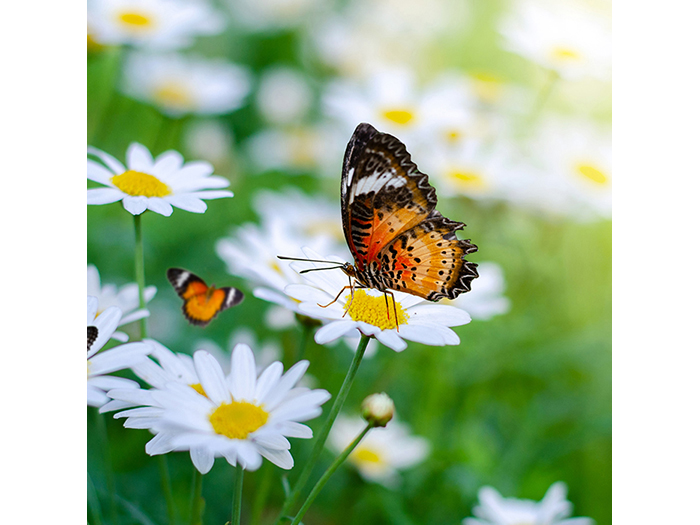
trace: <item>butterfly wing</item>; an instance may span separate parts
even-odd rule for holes
[[[93,326],[87,326],[87,351],[89,352],[90,349],[93,344],[96,340],[98,336],[98,331],[97,327]]]
[[[436,206],[437,200],[434,188],[429,184],[427,175],[420,172],[403,144],[395,136],[378,132],[371,124],[363,123],[358,125],[349,142],[345,152],[341,182],[341,199],[343,227],[347,243],[359,271],[364,271],[392,239],[414,227],[427,218]]]
[[[462,293],[470,291],[472,280],[478,277],[477,265],[464,259],[467,254],[477,251],[477,247],[468,240],[458,240],[455,233],[466,225],[462,223],[450,220],[434,210],[428,218],[413,228],[401,234],[380,252],[377,265],[382,268],[381,272],[385,287],[406,292],[434,301],[444,298],[453,299]]]
[[[178,294],[184,301],[182,309],[186,319],[192,324],[205,326],[220,312],[238,304],[243,300],[244,296],[240,290],[232,287],[213,288],[208,286],[201,278],[186,270],[171,267],[167,272],[168,279]]]

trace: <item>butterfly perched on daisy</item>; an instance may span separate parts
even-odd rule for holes
[[[231,287],[217,288],[213,285],[209,287],[201,278],[186,270],[177,268],[169,268],[167,272],[167,277],[177,293],[184,301],[182,309],[185,317],[192,325],[206,326],[220,312],[238,304],[243,300],[244,294],[238,289]]]
[[[469,240],[459,240],[454,233],[466,224],[448,219],[435,209],[437,202],[435,189],[429,183],[428,176],[420,171],[401,141],[392,135],[379,132],[371,124],[363,123],[357,126],[347,146],[343,163],[341,183],[341,199],[343,230],[355,262],[338,266],[352,281],[338,293],[337,300],[345,289],[357,286],[376,289],[390,295],[392,290],[403,291],[434,302],[444,298],[452,299],[471,289],[471,281],[478,276],[476,263],[465,261],[465,256],[478,250]]]

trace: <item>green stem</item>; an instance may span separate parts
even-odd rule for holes
[[[116,499],[116,486],[112,466],[110,446],[105,420],[106,416],[96,411],[96,419],[97,427],[104,450],[104,463],[105,479],[110,500],[110,511],[112,523],[116,525],[118,523]]]
[[[293,489],[286,499],[284,505],[275,524],[280,524],[296,502],[308,479],[314,466],[323,450],[324,445],[331,428],[343,405],[348,395],[361,361],[366,349],[370,338],[362,333],[362,335],[352,362],[325,422],[317,438],[312,452]]]
[[[134,215],[135,241],[135,276],[138,287],[139,299],[139,309],[145,308],[145,298],[144,294],[145,284],[145,273],[144,252],[142,231],[141,222],[141,215]],[[140,320],[141,339],[147,338],[147,318],[145,317]]]
[[[231,525],[240,525],[241,521],[242,494],[243,490],[243,476],[244,472],[241,465],[236,465],[234,472],[234,486],[232,504],[232,516]]]
[[[291,525],[298,525],[306,512],[327,482],[328,480],[337,469],[346,459],[368,432],[373,428],[372,424],[368,424],[355,439],[335,460],[328,468],[318,481],[295,517]]]
[[[191,517],[190,522],[191,525],[201,525],[202,521],[202,493],[203,475],[194,467],[194,473],[192,489]]]
[[[295,363],[303,359],[310,335],[312,330],[312,326],[302,325],[302,334],[296,354],[295,359]]]
[[[173,525],[176,523],[175,506],[168,466],[167,455],[158,455],[158,461],[161,480],[161,488],[165,497],[168,520],[168,524]]]
[[[263,511],[272,485],[273,475],[273,469],[271,464],[265,463],[262,468],[262,479],[256,490],[251,513],[250,525],[260,525]]]

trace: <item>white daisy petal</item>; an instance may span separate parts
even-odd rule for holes
[[[304,374],[309,365],[308,361],[304,360],[297,363],[293,366],[283,375],[279,381],[262,401],[271,412],[284,398]]]
[[[160,198],[148,198],[148,209],[167,217],[168,217],[173,213],[173,209],[172,205],[165,200]]]
[[[88,179],[102,184],[107,186],[111,186],[111,179],[115,174],[101,165],[91,159],[87,159],[87,177]]]
[[[283,372],[283,366],[281,362],[277,361],[268,366],[261,374],[257,381],[256,388],[253,399],[254,401],[262,403],[269,392],[278,382]]]
[[[292,456],[290,452],[286,450],[279,450],[261,449],[260,451],[261,455],[277,466],[286,470],[291,469],[294,465],[294,461]]]
[[[322,327],[316,332],[314,339],[319,344],[325,344],[346,335],[356,329],[358,325],[353,321],[338,320],[340,321],[333,321]]]
[[[226,383],[223,372],[220,366],[214,357],[209,353],[200,350],[194,353],[194,365],[202,386],[208,397],[216,404],[226,403],[230,401],[231,393]]]
[[[129,145],[126,154],[127,164],[130,170],[138,171],[152,174],[154,162],[151,154],[146,147],[138,143],[134,142]]]
[[[107,204],[119,201],[123,198],[123,193],[117,189],[109,188],[93,188],[87,190],[87,205],[96,205]]]
[[[183,195],[173,195],[166,198],[170,204],[178,208],[194,213],[204,213],[208,206],[200,199],[190,194],[185,194]]]
[[[407,348],[407,345],[401,338],[398,334],[392,331],[385,330],[376,335],[376,339],[383,344],[388,347],[397,352],[401,352]]]
[[[251,399],[255,396],[256,386],[256,373],[255,360],[252,351],[248,345],[242,344],[237,344],[233,350],[232,355],[230,382],[230,388],[235,400],[247,400]]]
[[[148,198],[143,196],[125,196],[122,201],[125,209],[133,215],[139,215],[146,211],[148,207]]]
[[[117,159],[110,155],[105,152],[93,147],[88,147],[87,152],[89,154],[96,156],[116,175],[124,173],[127,169]]]
[[[214,462],[214,455],[204,447],[194,447],[190,449],[190,456],[195,467],[201,474],[205,474],[209,472]]]

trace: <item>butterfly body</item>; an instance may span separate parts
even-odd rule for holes
[[[240,303],[244,297],[241,291],[232,287],[217,288],[213,285],[209,286],[200,278],[189,271],[177,268],[172,268],[167,271],[168,279],[178,294],[184,301],[182,310],[187,320],[192,324],[206,326],[220,312]]]
[[[379,132],[368,123],[358,125],[348,144],[344,158],[341,185],[341,199],[344,233],[355,263],[345,265],[340,269],[362,285],[383,291],[396,290],[409,293],[434,301],[444,298],[452,299],[471,289],[471,281],[478,276],[476,264],[463,259],[468,254],[477,251],[477,247],[468,240],[458,240],[455,232],[465,227],[463,223],[448,219],[435,209],[437,202],[435,189],[430,185],[427,175],[419,171],[403,143],[391,135]]]

